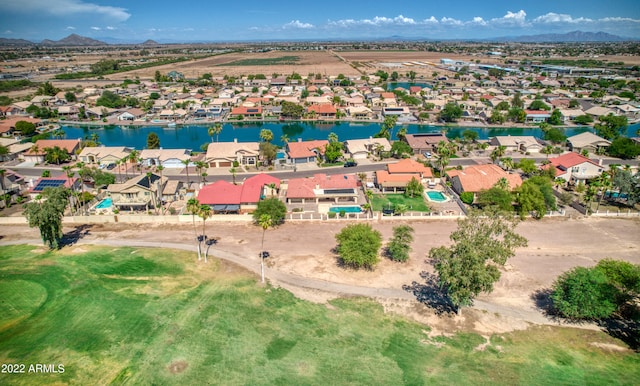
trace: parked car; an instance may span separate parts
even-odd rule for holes
[[[353,161],[347,161],[344,163],[344,167],[354,167],[358,165],[357,162]]]
[[[424,152],[423,155],[427,158],[431,158],[432,156],[433,155],[429,152]]]

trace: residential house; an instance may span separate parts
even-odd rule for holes
[[[142,160],[142,164],[146,166],[162,166],[165,168],[181,168],[185,166],[184,161],[190,159],[191,155],[191,150],[187,149],[144,149],[140,151],[140,157]]]
[[[525,110],[525,123],[540,123],[545,122],[551,117],[550,112],[543,110]]]
[[[230,118],[237,118],[241,117],[246,118],[258,118],[262,117],[263,112],[262,110],[262,106],[258,106],[250,107],[241,106],[239,107],[232,107],[231,112]]]
[[[418,134],[408,134],[405,136],[405,140],[413,150],[414,154],[420,154],[424,152],[428,152],[435,151],[436,147],[440,141],[449,142],[449,141],[443,133],[420,133]]]
[[[211,206],[214,213],[248,213],[254,211],[257,207],[259,201],[267,197],[277,197],[280,186],[280,179],[266,174],[259,174],[246,179],[242,184],[232,184],[223,180],[219,180],[211,184],[205,186],[198,192],[198,201],[202,204]]]
[[[605,107],[599,106],[594,106],[584,111],[585,113],[586,114],[591,116],[596,120],[601,116],[605,116],[611,114],[615,113],[614,112],[613,110]]]
[[[24,121],[32,123],[37,127],[42,125],[42,120],[38,118],[23,117],[21,116],[17,117],[13,116],[4,120],[0,121],[0,135],[5,137],[12,136],[16,134],[16,130],[15,129],[17,122]]]
[[[307,112],[315,114],[317,118],[324,119],[336,119],[337,109],[333,104],[329,103],[323,103],[321,104],[315,104],[311,105],[307,108]]]
[[[493,164],[487,164],[483,165],[477,165],[469,166],[462,170],[451,170],[447,172],[447,176],[454,191],[459,194],[466,192],[470,192],[476,194],[483,190],[487,190],[491,188],[503,178],[508,182],[508,186],[512,190],[521,185],[522,180],[519,174],[513,173],[508,173],[497,165]]]
[[[3,196],[7,193],[10,197],[10,202],[13,202],[13,197],[19,196],[22,191],[25,187],[26,183],[24,177],[11,170],[5,169],[0,171],[0,196]],[[5,205],[5,199],[0,200],[0,205]]]
[[[60,139],[44,139],[36,141],[30,150],[24,153],[24,158],[25,162],[42,163],[45,161],[46,149],[58,147],[67,152],[71,159],[74,160],[78,157],[76,155],[80,148],[81,143],[80,139],[73,140],[67,139],[64,140]]]
[[[357,180],[354,174],[335,175],[316,174],[312,178],[293,178],[289,180],[286,195],[287,203],[303,203],[326,201],[337,203],[343,201],[358,203],[358,189]]]
[[[148,174],[144,174],[136,176],[123,183],[111,184],[107,187],[107,194],[112,198],[113,204],[119,210],[148,210],[160,205],[161,196],[168,179],[165,177],[161,177],[154,173]]]
[[[590,179],[598,177],[604,170],[603,166],[577,153],[572,152],[561,155],[561,156],[549,159],[550,163],[541,167],[543,170],[552,167],[556,168],[555,177],[563,179],[568,183],[573,185],[574,184],[583,183]]]
[[[383,151],[388,153],[391,149],[391,143],[385,138],[373,138],[371,137],[367,139],[360,139],[348,140],[344,142],[347,155],[353,159],[365,159],[374,154],[378,154]]]
[[[132,108],[125,111],[117,116],[117,120],[122,121],[132,121],[140,119],[144,117],[146,113],[142,110],[137,108]]]
[[[404,159],[396,163],[387,164],[387,170],[377,170],[375,176],[375,182],[378,188],[384,193],[390,192],[395,193],[399,191],[404,191],[409,182],[413,179],[415,179],[420,182],[424,182],[433,178],[433,174],[431,169],[416,161],[409,159]]]
[[[590,153],[599,153],[607,149],[611,145],[611,141],[605,139],[594,134],[590,132],[584,132],[567,138],[567,142],[569,150],[581,153],[584,149]]]
[[[288,160],[288,162],[295,164],[308,163],[317,161],[318,157],[323,158],[325,150],[329,142],[326,140],[321,140],[303,141],[300,139],[296,142],[290,142],[286,144],[285,148]]]
[[[236,161],[238,165],[250,166],[254,166],[258,164],[259,156],[259,142],[238,142],[235,139],[234,142],[220,142],[210,143],[208,146],[205,159],[209,166],[218,168],[223,167],[232,167]]]
[[[539,153],[543,146],[535,137],[531,136],[512,136],[508,135],[506,136],[496,136],[492,138],[489,142],[490,145],[495,146],[504,146],[506,151],[514,152],[518,152]]]
[[[579,116],[585,115],[584,111],[580,109],[559,109],[561,115],[561,119],[563,123],[565,123],[570,122],[574,120]]]
[[[371,109],[365,106],[348,106],[346,110],[347,111],[347,115],[352,118],[358,120],[366,120],[371,119],[374,115]]]
[[[84,147],[78,156],[78,159],[88,165],[94,164],[103,165],[115,164],[117,162],[129,156],[132,150],[133,149],[122,146],[118,147],[110,147],[103,146],[99,147]]]

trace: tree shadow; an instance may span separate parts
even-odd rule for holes
[[[604,319],[597,322],[602,329],[611,336],[621,340],[627,344],[632,349],[637,352],[640,351],[640,324],[638,321],[619,318],[607,318],[609,319]]]
[[[77,226],[71,231],[64,234],[59,243],[60,248],[73,245],[77,243],[81,239],[89,234],[89,230],[94,227],[93,225],[87,224],[83,224]]]
[[[437,276],[428,272],[424,271],[419,274],[424,279],[424,283],[418,283],[417,281],[413,281],[410,285],[403,285],[403,290],[404,290],[413,294],[419,302],[434,310],[437,315],[450,314],[457,314],[457,308],[451,301],[445,292],[439,286],[437,280]]]

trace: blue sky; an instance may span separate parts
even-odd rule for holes
[[[95,38],[109,37],[134,42],[152,39],[159,41],[221,41],[287,39],[360,39],[396,36],[431,39],[452,39],[481,38],[567,32],[577,30],[597,32],[602,31],[627,37],[640,38],[640,3],[636,0],[560,0],[508,1],[486,0],[475,1],[429,0],[362,1],[358,0],[326,0],[318,2],[294,1],[217,0],[199,1],[157,0],[153,1],[131,0],[1,0],[0,5],[0,37],[25,39],[39,41],[45,38],[58,40],[72,33]]]

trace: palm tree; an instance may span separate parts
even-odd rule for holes
[[[161,184],[162,182],[162,181],[164,166],[160,165],[156,166],[156,171],[160,172],[159,173]],[[157,193],[159,197],[158,197],[160,202],[162,202],[162,192],[158,191]],[[161,205],[161,209],[163,216],[165,212],[165,209],[163,205]]]
[[[195,223],[195,216],[199,211],[200,205],[199,201],[195,198],[192,198],[187,201],[187,210],[191,212],[192,216],[192,220],[194,231],[194,235],[197,241],[198,238],[197,231]],[[198,260],[202,259],[201,258],[201,255],[200,242],[198,242]]]
[[[132,163],[137,164],[139,160],[139,151],[135,150],[134,150],[127,156],[128,160]]]
[[[403,126],[403,127],[400,128],[396,135],[396,136],[398,139],[399,140],[404,140],[406,137],[407,132],[407,128]]]
[[[188,159],[181,160],[181,163],[186,166],[185,167],[187,176],[187,190],[189,190],[190,186],[189,168],[189,164],[191,163],[190,159],[186,158]]]
[[[213,136],[215,133],[216,137],[216,142],[218,142],[219,136],[223,128],[223,126],[220,122],[216,122],[214,125],[214,126],[208,128],[208,134],[209,134],[211,138],[211,142],[213,142]]]
[[[510,157],[505,157],[500,160],[504,168],[508,171],[512,170],[515,166],[515,164],[512,158]]]
[[[605,195],[605,193],[613,187],[613,184],[611,176],[608,172],[602,172],[597,178],[595,184],[596,187],[599,188],[600,192],[596,210],[596,212],[598,211],[602,200]]]
[[[82,208],[85,215],[86,213],[86,208],[84,204],[85,193],[84,190],[84,178],[88,176],[89,172],[89,171],[85,166],[84,162],[79,162],[74,166],[79,169],[78,170],[78,175],[80,176],[81,186],[81,192],[82,202],[81,200]]]
[[[258,220],[258,224],[263,230],[260,255],[259,256],[261,263],[261,282],[263,283],[265,282],[264,269],[264,258],[263,254],[264,250],[264,240],[266,231],[269,227],[273,226],[273,222],[272,217],[268,214],[262,214]]]
[[[542,152],[540,153],[546,154],[547,159],[549,158],[549,154],[553,153],[553,146],[549,145],[548,145],[539,151]]]
[[[447,142],[443,140],[439,142],[436,148],[436,152],[438,155],[438,159],[437,161],[440,166],[441,176],[445,176],[446,172],[446,166],[449,164],[450,158],[455,153],[456,145],[451,142]]]
[[[201,217],[203,221],[202,236],[201,238],[198,238],[199,244],[199,250],[201,250],[200,244],[201,242],[206,240],[206,233],[205,231],[206,219],[211,217],[212,215],[212,210],[210,206],[210,205],[205,204],[201,204],[199,207],[198,212],[199,217]],[[207,263],[207,255],[205,252],[204,257],[205,263]]]
[[[231,167],[233,168],[229,169],[229,172],[232,173],[233,183],[235,186],[236,184],[236,175],[237,171],[235,167]]]
[[[496,160],[504,156],[504,155],[506,151],[506,146],[500,145],[501,146],[497,146],[491,153],[490,157],[495,164],[495,162]]]
[[[280,141],[285,144],[289,142],[289,138],[287,134],[283,134],[280,138]]]
[[[70,186],[71,192],[72,194],[69,195],[70,213],[72,215],[73,215],[74,209],[72,198],[74,192],[73,187],[73,183],[72,185],[71,180],[75,173],[75,171],[71,170],[72,166],[68,165],[67,166],[63,166],[62,168],[66,175],[69,180],[71,187]]]
[[[157,202],[156,197],[159,189],[156,189],[156,191],[154,194],[152,185],[151,176],[154,174],[151,172],[147,172],[146,175],[148,181],[148,185],[151,192],[153,202],[154,210],[156,213],[157,215],[158,210],[157,206]]]

